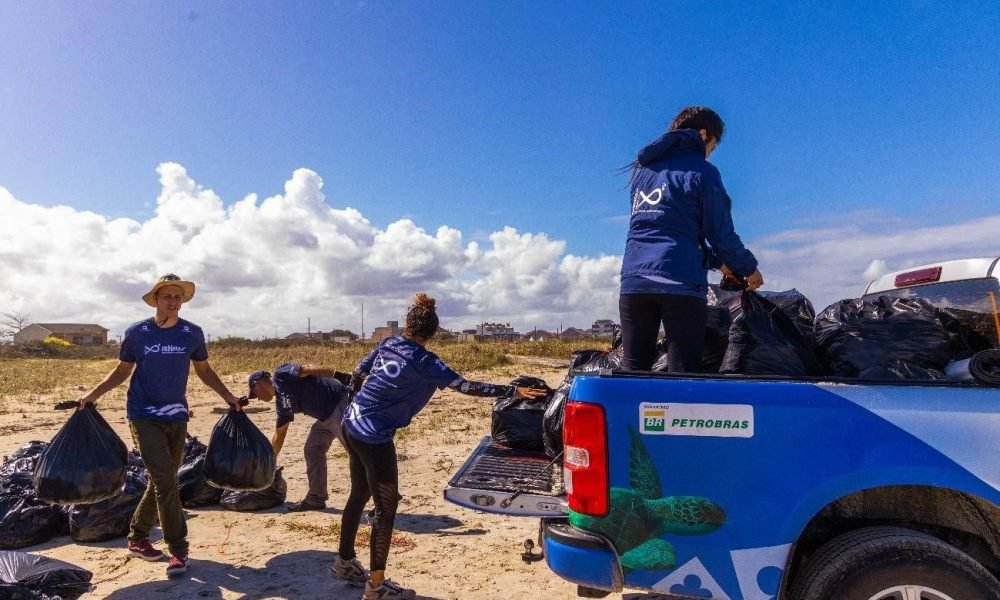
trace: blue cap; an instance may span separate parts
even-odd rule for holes
[[[248,379],[248,388],[249,386],[248,398],[256,398],[256,395],[253,390],[253,385],[258,381],[264,379],[270,379],[271,375],[268,371],[264,370],[257,370],[250,375]]]

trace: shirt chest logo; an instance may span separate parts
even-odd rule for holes
[[[155,344],[151,346],[144,346],[144,355],[154,354],[173,355],[186,353],[186,347],[168,344]]]

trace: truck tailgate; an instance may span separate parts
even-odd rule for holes
[[[496,444],[488,435],[481,442],[454,476],[444,490],[445,499],[461,506],[481,511],[516,516],[541,517],[554,517],[566,514],[567,508],[563,487],[561,464],[553,461],[545,453],[513,449]]]

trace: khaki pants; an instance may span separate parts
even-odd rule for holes
[[[329,417],[322,421],[317,420],[312,426],[305,443],[304,450],[309,490],[305,500],[310,503],[325,503],[328,497],[328,478],[327,455],[334,439],[339,439],[344,445],[342,427],[343,412],[346,401],[339,402]]]
[[[148,538],[158,516],[164,539],[171,554],[184,557],[188,553],[187,530],[180,499],[177,472],[182,463],[187,423],[158,420],[131,420],[130,427],[133,439],[139,451],[149,475],[149,483],[131,521],[128,539],[136,542]]]

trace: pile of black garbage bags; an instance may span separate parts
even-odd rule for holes
[[[1000,385],[1000,351],[986,338],[967,325],[974,315],[959,310],[940,308],[922,299],[884,296],[871,299],[849,299],[836,302],[817,315],[810,301],[798,291],[766,292],[727,290],[712,284],[708,294],[708,318],[700,373],[774,377],[848,379],[870,382],[912,380],[944,380],[973,381],[983,385]],[[492,430],[494,442],[513,448],[542,451],[555,458],[561,452],[563,409],[575,375],[622,368],[621,334],[617,335],[610,350],[583,350],[573,354],[566,379],[553,391],[544,382],[523,376],[510,383],[514,385],[536,387],[550,392],[543,399],[531,400],[513,394],[494,402]],[[667,356],[663,347],[652,370],[666,372]]]
[[[51,442],[30,441],[5,459],[0,467],[0,551],[35,545],[67,532],[75,542],[99,542],[127,536],[131,519],[149,483],[149,477],[138,451],[130,451],[93,406],[89,405],[85,410],[74,411]],[[287,487],[270,443],[245,413],[231,410],[215,425],[208,446],[190,435],[186,441],[178,477],[182,505],[188,508],[220,505],[227,509],[242,511],[264,510],[282,504],[286,499]]]

